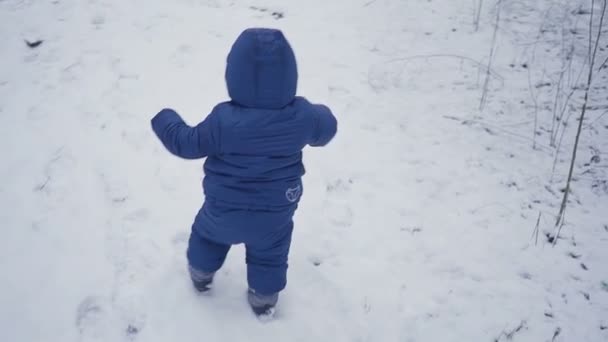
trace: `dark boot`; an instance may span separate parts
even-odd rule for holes
[[[248,294],[248,301],[253,311],[258,317],[263,318],[273,318],[275,311],[275,307],[278,301],[279,294],[277,293],[270,295],[264,295],[257,293],[254,289],[249,289]]]
[[[191,279],[196,290],[202,293],[208,292],[211,288],[213,282],[214,274],[216,273],[209,273],[194,269],[192,266],[189,266],[189,271]]]

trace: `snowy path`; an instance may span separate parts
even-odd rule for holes
[[[533,43],[543,16],[554,17],[549,0],[505,5],[486,109],[479,113],[481,90],[493,31],[494,5],[485,6],[479,32],[474,31],[473,1],[432,0],[324,1],[234,1],[208,0],[146,1],[30,1],[0,0],[0,134],[3,150],[0,171],[0,219],[3,234],[0,243],[0,341],[423,341],[608,341],[608,186],[606,182],[608,115],[600,118],[586,136],[577,173],[587,170],[593,140],[602,158],[592,173],[578,178],[563,237],[554,249],[547,243],[563,186],[566,158],[560,161],[554,183],[550,183],[553,152],[544,134],[538,137],[539,149],[532,149],[533,116],[527,72]],[[338,138],[325,150],[306,151],[306,193],[296,219],[296,229],[290,262],[289,285],[282,298],[277,321],[261,325],[246,308],[244,251],[234,247],[210,297],[197,296],[191,289],[185,267],[185,249],[191,222],[201,203],[201,162],[185,162],[169,155],[151,133],[149,118],[165,105],[175,107],[191,125],[202,119],[214,104],[227,98],[223,81],[225,56],[234,38],[247,26],[281,27],[294,46],[300,65],[300,94],[331,105],[340,122]],[[547,68],[560,68],[550,57],[555,51],[541,42],[534,45]],[[538,245],[530,238],[540,211],[542,215]],[[27,49],[22,39],[45,39],[37,49]],[[542,105],[551,99],[541,97],[541,126],[550,122]],[[602,111],[591,111],[591,119],[599,118]],[[582,30],[589,16],[579,19]]]

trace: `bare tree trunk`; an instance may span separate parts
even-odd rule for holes
[[[593,45],[593,18],[594,14],[595,0],[592,0],[590,17],[589,44],[589,72],[585,92],[585,94],[578,127],[572,154],[568,177],[560,209],[555,226],[558,230],[553,243],[554,246],[556,244],[562,229],[570,191],[572,178],[575,164],[580,137],[586,112],[588,105],[589,93],[593,79],[594,66],[602,30],[603,22],[605,17],[608,0],[603,0],[602,12],[600,18],[600,22],[595,43]]]

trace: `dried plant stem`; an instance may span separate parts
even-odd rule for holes
[[[592,0],[590,20],[589,40],[590,44],[589,48],[590,54],[589,70],[582,110],[579,118],[579,122],[571,159],[567,182],[559,212],[555,226],[557,230],[553,244],[556,244],[564,224],[565,211],[566,211],[571,185],[579,142],[584,120],[588,105],[589,93],[593,79],[595,61],[602,31],[602,27],[604,20],[608,3],[608,0],[603,0],[602,12],[600,16],[600,22],[595,42],[593,45],[593,18],[594,14],[595,0]]]

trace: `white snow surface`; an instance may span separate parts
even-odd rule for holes
[[[112,0],[0,0],[0,226],[0,341],[266,341],[468,341],[554,341],[559,342],[608,341],[608,123],[606,90],[608,69],[598,70],[590,95],[592,106],[586,117],[565,224],[555,248],[550,243],[565,181],[587,73],[576,79],[586,62],[590,1],[549,0],[502,2],[486,106],[479,110],[498,6],[492,1],[484,1],[478,31],[474,25],[476,1],[432,0],[309,0],[305,1],[253,0]],[[169,155],[153,134],[148,120],[163,107],[173,107],[192,125],[202,120],[216,103],[228,99],[223,78],[226,54],[239,32],[250,26],[282,28],[295,49],[300,68],[299,94],[332,107],[339,121],[339,134],[327,148],[305,150],[305,195],[296,216],[296,228],[290,256],[289,286],[282,294],[274,321],[260,323],[248,309],[243,246],[234,246],[210,296],[197,296],[188,279],[185,253],[190,226],[202,202],[202,161],[184,161]],[[566,107],[569,122],[555,125],[566,132],[559,152],[549,141],[554,102],[564,103],[572,85],[580,86]],[[559,93],[556,86],[568,44],[575,47]],[[45,41],[35,49],[27,48],[23,39]],[[606,59],[608,41],[602,40],[598,59]],[[535,111],[539,115],[535,149],[533,145]],[[540,213],[538,241],[533,234]]]

